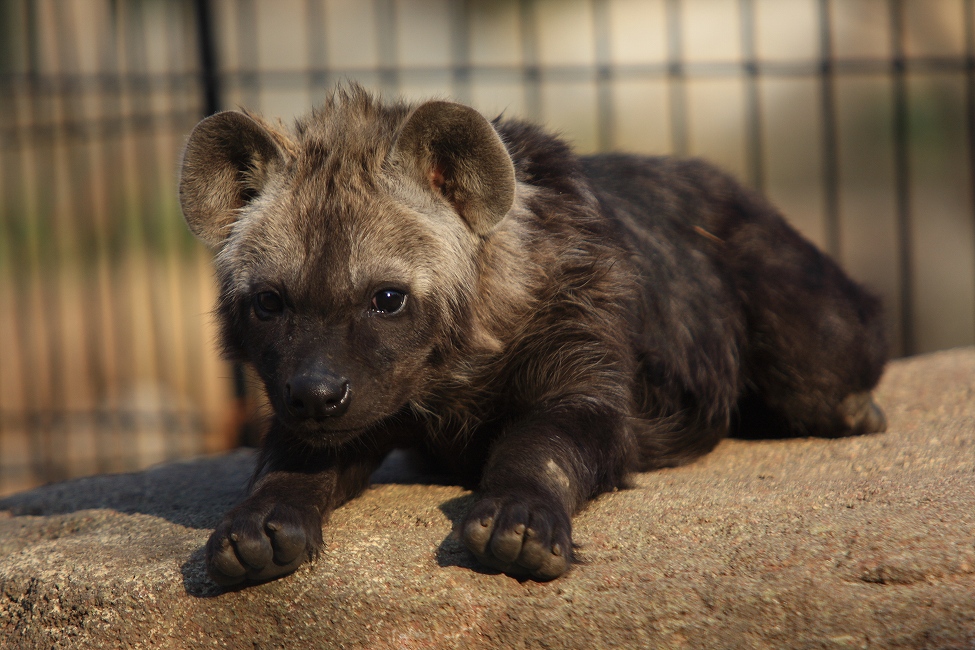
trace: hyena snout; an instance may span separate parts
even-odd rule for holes
[[[285,384],[285,401],[289,415],[297,419],[321,419],[338,417],[344,414],[349,408],[352,396],[350,383],[347,378],[330,372],[316,369],[297,373]]]

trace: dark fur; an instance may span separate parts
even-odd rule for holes
[[[335,507],[359,494],[392,447],[419,447],[479,494],[460,531],[463,541],[483,563],[507,572],[549,580],[571,566],[571,516],[596,495],[623,486],[628,473],[685,463],[710,450],[728,433],[756,436],[838,436],[883,430],[883,417],[870,399],[886,357],[879,303],[792,229],[767,202],[704,162],[616,155],[577,157],[563,142],[534,126],[512,120],[488,123],[467,108],[441,102],[385,105],[356,87],[338,91],[290,134],[243,114],[222,114],[201,123],[190,138],[181,178],[181,199],[190,228],[216,249],[223,342],[229,357],[252,364],[263,379],[274,411],[250,495],[219,524],[206,548],[209,572],[220,584],[269,579],[290,572],[318,551],[323,521]],[[371,309],[373,295],[391,287],[408,292],[401,313]],[[254,295],[280,295],[281,309],[262,310]]]

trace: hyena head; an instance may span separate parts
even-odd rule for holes
[[[515,185],[513,163],[492,125],[473,109],[446,102],[429,102],[416,107],[380,104],[359,88],[337,92],[289,134],[241,111],[219,113],[200,122],[190,135],[181,169],[180,201],[189,229],[216,251],[215,264],[220,287],[219,312],[224,347],[229,357],[251,363],[264,381],[270,401],[281,424],[307,440],[333,445],[349,439],[418,400],[449,349],[473,329],[470,320],[478,284],[478,253],[483,241],[512,207]]]

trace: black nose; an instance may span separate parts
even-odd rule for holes
[[[285,386],[285,395],[288,411],[293,417],[305,419],[318,419],[340,416],[348,410],[351,400],[350,382],[343,377],[321,372],[306,372],[295,375]]]

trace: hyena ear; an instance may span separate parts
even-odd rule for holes
[[[283,154],[271,133],[256,120],[240,112],[228,111],[215,114],[199,122],[190,135],[183,158],[180,175],[179,190],[180,201],[184,217],[191,231],[209,247],[218,247],[224,242],[239,214],[239,210],[261,192],[272,169],[283,160]]]
[[[421,105],[410,114],[397,139],[394,155],[405,170],[436,193],[444,196],[475,233],[486,236],[507,213],[513,204],[515,187],[515,175],[512,161],[502,141],[492,126],[480,113],[464,105],[442,101],[431,101]]]

